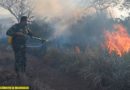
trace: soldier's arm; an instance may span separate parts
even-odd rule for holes
[[[43,42],[48,41],[46,40],[45,40],[41,38],[40,38],[33,34],[33,33],[29,28],[28,30],[28,34],[31,38],[39,40]]]
[[[16,30],[16,24],[14,25],[7,30],[6,35],[11,36],[13,36]]]
[[[10,36],[19,35],[23,36],[24,34],[22,32],[18,32],[16,31],[17,29],[17,24],[14,25],[7,30],[6,35]]]
[[[31,38],[32,37],[34,36],[33,32],[29,29],[28,30],[28,34]]]

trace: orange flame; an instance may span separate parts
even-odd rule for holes
[[[105,34],[105,45],[107,48],[110,54],[113,52],[114,52],[121,57],[123,55],[126,53],[128,53],[130,50],[130,36],[129,36],[127,31],[125,27],[123,25],[119,24],[118,25],[114,25],[114,29],[115,31],[114,32],[106,31]]]

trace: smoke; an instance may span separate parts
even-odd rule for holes
[[[86,5],[83,7],[82,3],[84,3],[84,0],[66,0],[68,1],[60,0],[35,0],[34,5],[35,3],[35,13],[40,16],[46,16],[50,18],[65,16],[67,17],[68,15],[72,16],[72,14],[75,14],[79,12],[79,10],[81,11],[83,9],[87,6],[87,2]]]
[[[41,16],[54,17],[62,14],[63,9],[64,5],[63,7],[61,3],[59,0],[37,0],[35,3],[35,11],[37,15]]]
[[[53,37],[50,38],[55,38],[59,37],[63,35],[69,35],[69,31],[68,28],[79,20],[83,19],[81,18],[87,15],[93,13],[91,12],[95,12],[96,11],[92,8],[88,9],[85,8],[88,6],[89,6],[89,2],[87,2],[84,0],[65,0],[67,1],[63,0],[35,0],[34,5],[35,3],[35,7],[34,14],[35,12],[36,16],[41,17],[47,17],[47,21],[52,23],[52,24],[54,27],[55,31]],[[84,4],[85,2],[85,6]]]
[[[65,40],[68,42],[69,42],[69,40],[74,42],[79,43],[84,47],[83,45],[90,43],[91,45],[91,46],[96,44],[98,45],[102,42],[104,37],[102,32],[106,27],[111,28],[109,27],[113,22],[109,20],[108,20],[107,16],[105,12],[98,15],[96,17],[93,15],[91,14],[95,14],[96,16],[96,10],[93,8],[87,8],[89,7],[91,3],[89,1],[83,0],[46,0],[35,0],[35,7],[34,12],[36,15],[37,16],[41,18],[41,17],[45,17],[47,18],[46,21],[48,21],[52,25],[54,29],[54,33],[53,34],[48,40],[53,40],[57,39],[61,41],[58,42],[62,43]],[[70,38],[73,38],[73,40],[70,40]],[[89,14],[91,16],[88,18]],[[64,40],[63,38],[65,37],[65,39]]]

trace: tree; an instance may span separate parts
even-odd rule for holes
[[[123,1],[125,0],[94,0],[92,1],[93,5],[91,6],[93,6],[98,10],[104,10],[108,8],[109,7],[113,7],[119,4]]]
[[[28,16],[29,19],[33,17],[32,13],[33,9],[33,7],[31,3],[33,2],[30,0],[1,0],[0,2],[0,6],[5,9],[7,10],[15,17],[18,22],[20,21],[21,16],[25,16],[24,15]]]

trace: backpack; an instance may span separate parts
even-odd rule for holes
[[[8,44],[12,45],[13,39],[13,37],[12,36],[8,36],[8,40],[7,38]]]

